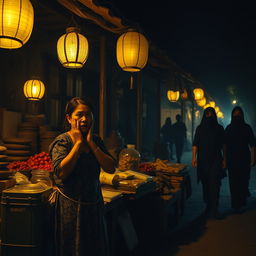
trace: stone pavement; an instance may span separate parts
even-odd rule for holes
[[[167,237],[160,239],[154,243],[145,244],[140,248],[139,252],[131,255],[164,256],[248,256],[256,256],[256,167],[252,168],[251,175],[250,186],[251,196],[248,200],[247,210],[241,214],[233,214],[230,207],[230,199],[228,179],[227,177],[222,180],[220,199],[220,204],[219,211],[223,214],[224,218],[220,220],[207,220],[202,216],[205,206],[202,199],[202,193],[201,184],[197,184],[196,179],[196,170],[191,167],[191,152],[186,152],[183,157],[183,163],[189,164],[189,172],[191,176],[192,188],[192,195],[185,203],[185,207],[184,214],[177,225],[172,229]]]

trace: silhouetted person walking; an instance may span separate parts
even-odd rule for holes
[[[224,142],[224,130],[223,126],[219,125],[217,121],[217,117],[214,108],[210,107],[205,109],[200,125],[196,129],[192,149],[192,166],[197,168],[197,173],[198,181],[201,181],[203,190],[203,198],[206,204],[205,214],[210,217],[218,218],[219,216],[218,210],[219,194],[221,183],[221,179],[223,176],[223,167],[225,168],[223,161],[222,153]]]
[[[235,212],[241,212],[246,205],[247,199],[250,193],[248,188],[249,184],[250,174],[251,165],[255,165],[254,157],[256,144],[254,135],[251,127],[245,122],[244,118],[244,114],[242,108],[237,106],[233,110],[231,116],[231,123],[226,127],[225,132],[225,153],[227,164],[229,181],[231,197],[231,206]],[[252,153],[253,157],[250,157]]]
[[[181,115],[177,114],[176,117],[176,123],[173,124],[172,129],[174,138],[174,142],[176,151],[177,163],[181,163],[181,158],[183,151],[184,145],[186,138],[186,134],[187,130],[185,125],[182,121],[181,119]]]
[[[173,160],[173,135],[172,126],[172,122],[170,117],[167,117],[165,122],[164,124],[161,128],[162,140],[168,145],[169,149],[169,155],[168,160]]]

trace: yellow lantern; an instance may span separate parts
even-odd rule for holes
[[[137,72],[144,68],[147,62],[148,58],[148,48],[149,48],[147,39],[140,33],[136,31],[128,30],[128,31],[120,36],[117,41],[116,51],[117,61],[119,65],[124,71],[133,72]]]
[[[216,104],[214,101],[210,101],[209,103],[211,107],[215,108]]]
[[[183,100],[187,100],[188,98],[188,93],[186,89],[183,89],[181,93],[181,97]]]
[[[217,117],[220,118],[224,118],[224,114],[220,111],[217,113]]]
[[[45,91],[45,87],[42,81],[40,80],[33,79],[25,82],[23,90],[24,92],[25,97],[29,100],[33,100],[36,101],[41,99],[44,95]]]
[[[82,68],[88,57],[89,47],[88,40],[84,36],[79,33],[79,28],[75,27],[70,27],[66,29],[66,34],[62,35],[58,40],[57,45],[57,52],[59,60],[64,67],[69,68]]]
[[[0,0],[0,48],[13,49],[19,48],[23,46],[29,39],[31,35],[33,29],[34,17],[34,12],[32,4],[29,0]]]
[[[200,100],[198,100],[196,101],[198,106],[203,107],[206,105],[206,98],[204,97]]]
[[[209,107],[211,107],[210,104],[207,104],[202,107],[205,109]]]
[[[178,91],[168,90],[167,95],[168,100],[172,102],[174,102],[178,101],[180,94],[180,92]]]
[[[195,88],[193,91],[194,95],[194,98],[197,102],[197,100],[201,100],[204,96],[204,92],[203,89],[199,88]]]
[[[217,115],[218,113],[220,110],[221,109],[217,106],[215,106],[215,111]]]

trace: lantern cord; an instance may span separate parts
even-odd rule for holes
[[[73,12],[71,15],[71,19],[68,25],[69,28],[71,26],[78,27],[78,25],[74,17]]]
[[[131,73],[130,82],[130,89],[133,89],[133,84],[134,78],[133,77],[133,73]]]

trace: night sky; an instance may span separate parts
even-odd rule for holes
[[[151,2],[144,0],[131,0],[127,1],[113,0],[112,3],[128,20],[139,23],[146,36],[160,48],[166,51],[172,60],[186,72],[189,73],[203,85],[206,90],[216,101],[223,111],[228,121],[232,107],[231,101],[234,97],[238,100],[238,104],[243,107],[246,114],[247,122],[254,123],[256,115],[254,111],[255,106],[256,84],[255,78],[256,70],[255,60],[256,56],[256,21],[255,8],[251,4],[246,4],[247,1],[243,1],[236,5],[230,1],[222,1],[221,3],[205,1],[199,4],[194,1],[176,1],[160,0]]]

